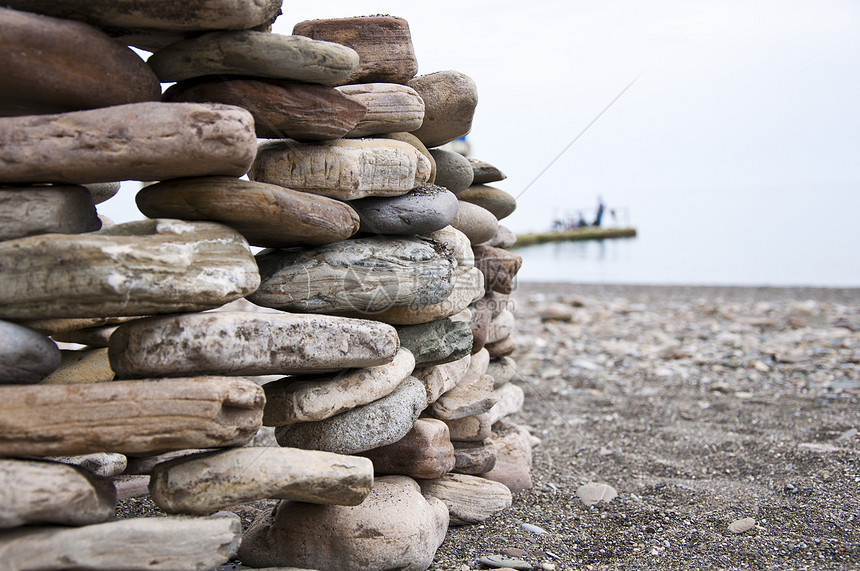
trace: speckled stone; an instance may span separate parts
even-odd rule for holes
[[[449,318],[439,320],[421,324],[402,326],[397,329],[402,347],[409,349],[415,356],[415,362],[419,365],[434,365],[454,361],[470,354],[472,346],[472,332],[468,323],[459,322]]]

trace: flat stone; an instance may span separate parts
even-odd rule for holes
[[[210,451],[203,449],[185,449],[181,450],[175,450],[158,454],[137,455],[127,456],[127,466],[125,472],[126,475],[145,475],[149,476],[157,465],[177,458],[193,456],[203,452]],[[146,491],[148,495],[148,483],[147,481]]]
[[[52,336],[65,334],[79,330],[115,325],[137,319],[142,316],[121,316],[119,317],[104,317],[74,318],[38,319],[22,321],[21,324],[46,335]]]
[[[242,532],[240,519],[234,515],[220,515],[211,518],[154,517],[124,519],[80,527],[27,527],[0,533],[0,557],[7,569],[38,569],[42,570],[83,569],[98,571],[126,570],[131,571],[166,571],[212,569],[232,558],[240,543]]]
[[[96,348],[100,348],[107,347],[110,336],[116,328],[116,325],[104,325],[106,326],[84,328],[56,334],[52,336],[55,341],[60,342],[81,344]]]
[[[581,486],[576,491],[576,495],[584,505],[589,506],[602,502],[608,503],[617,496],[617,492],[613,487],[606,484],[592,482]]]
[[[253,180],[275,184],[293,189],[331,197],[341,200],[351,200],[372,196],[399,196],[418,186],[427,182],[430,174],[430,162],[413,146],[399,141],[384,139],[363,139],[359,140],[342,140],[303,144],[290,140],[267,141],[260,146],[249,176]]]
[[[471,243],[468,237],[461,231],[449,225],[439,230],[426,234],[425,237],[429,238],[443,245],[452,252],[459,268],[466,269],[474,267],[474,254],[471,248]]]
[[[117,500],[121,501],[126,499],[148,497],[149,493],[148,487],[150,478],[150,475],[127,475],[123,474],[114,478],[113,479],[117,494]]]
[[[110,365],[107,348],[97,348],[71,351],[63,350],[60,366],[53,372],[41,381],[41,384],[71,384],[109,382],[115,378],[115,374]]]
[[[207,76],[178,82],[166,90],[162,99],[169,102],[217,103],[237,106],[247,110],[253,115],[256,135],[263,138],[292,138],[305,141],[334,139],[342,137],[356,127],[367,111],[363,105],[330,87],[274,79],[266,80],[242,77]]]
[[[498,232],[498,221],[492,213],[485,209],[469,202],[460,201],[457,216],[451,224],[452,226],[466,235],[472,244],[480,244],[489,240]]]
[[[117,194],[121,187],[121,182],[103,182],[101,183],[94,183],[83,185],[90,193],[94,205],[104,202]]]
[[[74,318],[96,316],[129,316],[145,314],[202,310],[219,306],[253,292],[259,286],[259,276],[255,262],[243,237],[233,230],[216,223],[158,219],[125,223],[94,233],[75,235],[55,234],[29,237],[0,243],[0,316],[10,319]]]
[[[436,479],[423,480],[419,482],[422,493],[425,497],[434,497],[443,501],[449,510],[450,525],[466,525],[480,523],[512,506],[512,495],[509,489],[502,484],[474,476],[461,474],[447,474]]]
[[[318,40],[333,42],[347,46],[355,50],[359,56],[359,64],[353,73],[344,83],[365,83],[376,82],[405,83],[414,76],[418,69],[408,23],[404,18],[388,16],[367,16],[346,18],[310,20],[297,23],[293,29],[293,34],[305,36]]]
[[[482,348],[480,351],[473,353],[468,370],[466,374],[468,378],[474,378],[486,374],[489,364],[490,359],[489,352]]]
[[[394,83],[364,83],[338,87],[337,90],[363,105],[368,111],[355,128],[345,136],[354,138],[391,133],[412,131],[421,126],[424,118],[424,102],[414,90],[407,86]]]
[[[515,331],[516,321],[513,313],[508,310],[504,310],[494,317],[493,317],[490,323],[487,338],[487,343],[494,343],[507,338]]]
[[[492,238],[482,244],[481,245],[507,249],[512,247],[516,244],[517,238],[515,233],[506,227],[499,225],[497,232]]]
[[[497,461],[493,469],[486,473],[482,474],[482,477],[505,484],[513,493],[532,488],[532,483],[530,473],[532,458],[531,437],[526,429],[521,426],[505,422],[499,422],[494,425],[491,438],[496,447],[497,453]]]
[[[31,115],[72,111],[147,101],[157,101],[162,93],[157,77],[141,58],[127,47],[120,45],[103,32],[83,23],[4,8],[0,8],[0,19],[3,23],[3,33],[0,37],[0,73],[4,79],[0,87],[0,115]]]
[[[156,376],[181,376],[187,373],[202,374],[257,375],[326,372],[352,367],[371,367],[392,361],[399,347],[399,340],[394,327],[378,322],[328,316],[242,312],[208,312],[148,318],[121,325],[111,337],[109,348],[111,365],[120,378]]]
[[[432,149],[430,151],[436,163],[436,170],[437,182],[435,183],[447,188],[454,193],[458,193],[467,189],[472,185],[473,179],[473,171],[468,159],[459,153],[442,149]]]
[[[439,420],[428,418],[418,418],[407,434],[397,442],[361,453],[372,461],[375,474],[398,474],[418,478],[438,478],[453,469],[455,465],[455,451],[451,443],[447,426]]]
[[[433,322],[399,327],[397,331],[400,339],[401,347],[407,348],[415,357],[416,365],[436,365],[450,362],[463,358],[471,353],[472,343],[472,333],[469,324],[452,320],[451,318],[445,318]]]
[[[443,420],[448,425],[452,441],[459,441],[480,442],[490,437],[491,433],[491,424],[488,412],[476,415],[452,420]]]
[[[493,468],[480,476],[484,478],[503,484],[513,493],[517,493],[526,490],[531,489],[533,486],[529,469],[519,464],[497,459]]]
[[[489,438],[479,442],[451,441],[454,447],[455,457],[455,466],[452,472],[473,475],[478,475],[483,474],[492,470],[496,464],[497,458],[496,448],[491,439]]]
[[[263,390],[253,382],[243,378],[201,377],[200,378],[126,381],[72,385],[18,386],[0,386],[0,455],[12,456],[25,454],[35,456],[73,455],[104,451],[125,453],[154,452],[172,449],[216,447],[240,444],[251,438],[261,426],[264,398]]]
[[[435,552],[444,540],[448,525],[448,510],[443,502],[435,498],[424,499],[416,481],[404,476],[385,476],[376,479],[371,494],[358,506],[327,506],[288,501],[281,502],[270,512],[266,512],[255,521],[245,534],[238,555],[243,563],[254,567],[283,566],[351,571],[396,569],[406,571],[423,571],[431,565]]]
[[[60,366],[61,358],[61,352],[53,341],[44,335],[27,327],[9,322],[0,321],[0,384],[27,384],[39,382]]]
[[[282,0],[257,0],[250,2],[243,0],[189,0],[178,4],[172,3],[168,5],[136,0],[46,0],[35,3],[30,0],[4,0],[4,5],[17,9],[33,11],[61,18],[84,21],[105,31],[123,45],[133,45],[150,52],[182,39],[186,35],[213,30],[244,30],[254,28],[266,29],[281,12]]]
[[[423,184],[401,196],[391,197],[374,197],[351,201],[350,206],[359,214],[361,221],[361,231],[377,234],[393,234],[409,235],[430,233],[448,226],[457,215],[458,201],[455,195],[443,187],[435,185]]]
[[[475,185],[457,194],[458,199],[478,205],[489,211],[500,221],[513,213],[516,208],[516,201],[515,197],[500,189],[486,185]]]
[[[483,274],[475,268],[462,269],[458,267],[457,276],[452,293],[444,300],[436,304],[418,305],[414,303],[396,306],[370,314],[355,314],[359,316],[366,316],[387,323],[402,325],[425,323],[449,317],[462,312],[471,303],[482,295],[484,287]]]
[[[470,328],[471,326],[474,341],[472,350],[475,351],[483,350],[486,343],[489,330],[490,323],[492,319],[492,313],[488,306],[480,303],[483,300],[478,300],[469,306],[471,313]]]
[[[376,137],[380,138],[400,141],[411,145],[430,161],[431,167],[430,175],[427,181],[428,184],[435,184],[436,168],[435,160],[427,148],[419,139],[409,132],[397,132],[395,133],[391,133],[381,134]]]
[[[455,262],[452,256],[432,241],[415,237],[376,237],[349,240],[309,249],[288,251],[284,250],[264,251],[256,257],[262,281],[256,292],[248,296],[248,300],[258,305],[289,311],[342,313],[377,319],[378,313],[406,303],[417,307],[440,303],[452,295],[456,277]]]
[[[505,174],[496,167],[486,162],[472,158],[468,158],[468,159],[473,170],[473,184],[483,184],[501,181],[507,178]]]
[[[202,76],[232,74],[264,78],[283,79],[327,85],[337,85],[344,82],[355,70],[359,63],[359,55],[353,50],[340,44],[324,41],[318,41],[299,35],[286,35],[248,30],[207,33],[199,37],[179,41],[157,51],[148,59],[148,63],[162,82],[174,82]]]
[[[756,524],[755,518],[750,517],[747,517],[736,520],[729,524],[728,529],[731,533],[740,534],[750,530],[754,528]],[[609,501],[608,499],[603,501]]]
[[[438,399],[444,393],[454,388],[467,372],[470,364],[471,356],[467,355],[459,359],[448,363],[418,367],[413,372],[413,376],[419,380],[424,386],[426,395],[426,406],[430,405]]]
[[[69,456],[56,456],[50,457],[50,460],[80,467],[98,476],[105,477],[112,477],[123,473],[127,466],[127,458],[124,454],[98,452],[89,454]]]
[[[486,288],[505,294],[511,294],[515,287],[514,279],[522,264],[522,257],[509,251],[488,246],[474,246],[473,251],[475,255],[475,265],[484,273]]]
[[[407,349],[401,348],[389,363],[372,367],[345,370],[333,375],[318,377],[295,376],[265,384],[266,404],[263,420],[265,426],[280,426],[302,422],[320,421],[377,400],[390,394],[412,373],[415,363],[412,353]]]
[[[149,484],[150,493],[154,502],[167,513],[206,514],[236,504],[265,499],[287,499],[322,504],[357,505],[370,493],[373,481],[373,464],[365,458],[291,448],[237,448],[177,458],[155,466]]]
[[[501,570],[510,569],[517,571],[527,571],[533,569],[533,566],[528,562],[517,558],[513,558],[499,555],[492,555],[479,558],[478,563],[487,567]]]
[[[476,83],[468,76],[458,71],[440,71],[411,79],[407,84],[416,91],[425,103],[425,116],[421,127],[413,132],[428,148],[437,147],[467,135],[471,131],[473,117],[478,99]]]
[[[230,226],[242,234],[251,245],[276,248],[319,245],[344,240],[353,235],[359,229],[359,217],[351,207],[339,201],[274,185],[225,177],[196,177],[170,180],[146,186],[137,194],[136,201],[140,211],[150,218],[178,218],[186,220],[211,220]]]
[[[498,342],[490,343],[485,345],[491,356],[491,358],[498,358],[510,355],[516,351],[517,347],[517,343],[513,336],[510,336]]]
[[[295,424],[276,428],[275,432],[279,445],[284,446],[316,450],[322,450],[343,454],[355,454],[395,442],[404,437],[411,428],[426,404],[426,394],[422,383],[413,377],[409,377],[389,395],[370,403],[321,421]]]
[[[495,387],[500,387],[518,376],[516,361],[509,357],[502,357],[497,359],[491,359],[486,372],[493,377]]]
[[[480,375],[472,377],[466,376],[453,388],[440,396],[429,408],[429,413],[435,417],[444,420],[452,420],[484,413],[491,410],[496,404],[496,396],[492,393],[493,379],[487,375]]]
[[[541,321],[555,321],[568,322],[572,321],[574,313],[572,307],[567,304],[555,302],[551,302],[542,305],[538,311],[538,315],[541,319]]]
[[[0,188],[0,240],[9,240],[34,235],[50,233],[75,234],[98,230],[102,227],[88,190],[80,186],[47,186],[39,187]]]
[[[0,459],[0,498],[3,508],[0,512],[0,528],[10,528],[25,525],[41,524],[82,525],[102,522],[113,518],[116,501],[116,492],[113,485],[109,480],[95,475],[84,469],[56,462],[28,460]]]
[[[496,402],[489,412],[492,425],[500,420],[510,415],[521,411],[524,403],[524,393],[523,389],[514,383],[508,382],[493,391],[493,395]]]
[[[256,150],[253,117],[246,110],[231,106],[215,104],[145,102],[62,114],[0,118],[0,183],[49,182],[80,183],[112,182],[118,180],[158,180],[188,176],[224,175],[238,177],[246,173],[252,164]]]

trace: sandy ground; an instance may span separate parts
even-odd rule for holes
[[[603,286],[559,284],[520,284],[515,294],[520,382],[526,393],[526,408],[513,419],[530,426],[542,442],[534,452],[533,489],[516,495],[512,509],[478,526],[451,528],[432,569],[477,569],[480,556],[505,553],[530,563],[537,569],[854,569],[860,567],[860,439],[860,290]],[[574,492],[588,482],[606,483],[618,491],[617,499],[586,508]],[[571,322],[542,321],[537,315],[553,303],[575,306]],[[742,518],[754,518],[753,528],[733,534],[728,525]]]

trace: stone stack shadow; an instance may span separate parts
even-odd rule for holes
[[[450,526],[479,523],[511,506],[512,494],[530,487],[531,435],[507,418],[522,409],[523,393],[516,370],[512,294],[522,258],[508,251],[516,236],[498,223],[515,209],[515,197],[491,185],[506,178],[498,168],[454,150],[471,128],[478,92],[471,78],[453,70],[420,75],[406,20],[379,16],[300,22],[289,36],[269,32],[281,1],[188,0],[167,14],[153,2],[6,1],[1,9],[0,168],[0,559],[5,569],[213,569],[236,557],[244,566],[348,570],[427,569]],[[98,215],[96,205],[116,195],[125,180],[148,181],[135,198],[146,219],[117,225]],[[167,517],[117,519],[117,501],[148,495]],[[279,499],[244,531],[237,513],[248,501]],[[126,45],[154,52],[146,62]]]

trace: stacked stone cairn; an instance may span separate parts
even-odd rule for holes
[[[530,438],[524,428],[502,420],[522,407],[523,390],[515,383],[513,316],[507,302],[521,259],[505,250],[515,237],[497,222],[515,209],[514,197],[484,184],[505,178],[498,169],[439,147],[469,132],[478,94],[471,78],[451,70],[419,76],[407,22],[383,16],[301,22],[289,36],[270,33],[281,0],[188,0],[169,4],[153,1],[5,0],[0,11],[0,204],[0,560],[4,569],[213,569],[236,556],[247,566],[349,570],[426,569],[450,526],[477,523],[510,506],[513,492],[529,486]],[[143,187],[135,199],[146,220],[115,225],[98,216],[95,205],[112,197],[122,180],[159,181]],[[147,493],[168,517],[116,519],[117,500]],[[261,499],[280,499],[244,532],[235,506]],[[128,45],[155,52],[146,63]],[[162,94],[160,83],[176,82]]]

